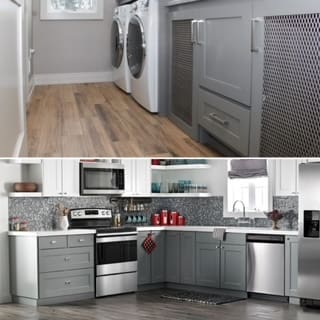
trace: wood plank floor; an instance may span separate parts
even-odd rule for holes
[[[30,157],[215,157],[220,155],[216,152],[196,142],[186,135],[171,122],[168,118],[150,114],[133,101],[131,97],[120,90],[111,83],[101,83],[97,84],[40,86],[35,88],[28,110],[28,152]]]
[[[160,298],[161,291],[157,290],[156,291],[112,297],[95,300],[91,300],[69,304],[47,307],[32,307],[12,304],[4,305],[0,305],[0,319],[11,320],[122,320],[147,320],[151,319],[156,320],[208,320],[292,320],[318,320],[320,316],[320,311],[311,309],[305,310],[298,306],[282,303],[257,300],[252,299],[219,306],[204,305],[192,303],[178,302]]]

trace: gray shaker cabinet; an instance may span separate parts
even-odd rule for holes
[[[151,283],[151,260],[149,256],[143,247],[143,243],[148,235],[150,233],[148,232],[139,232],[138,237],[138,285],[142,285]]]
[[[197,34],[199,70],[199,86],[246,105],[251,105],[251,21],[253,13],[252,0],[241,1],[235,0],[217,0],[210,1],[207,5],[200,9],[200,17]]]
[[[246,246],[242,245],[238,245],[222,244],[221,249],[221,288],[226,289],[241,291],[246,291]]]
[[[180,231],[174,232],[176,231],[169,231],[167,232],[166,241],[166,282],[179,283],[180,281]]]
[[[298,288],[298,237],[292,236],[287,236],[285,244],[285,295],[292,297],[299,297],[297,292]]]
[[[195,232],[181,232],[180,237],[180,274],[180,283],[185,284],[194,285],[196,282],[196,271],[195,264],[196,260],[195,243]]]
[[[161,283],[165,281],[165,232],[159,231],[154,231],[152,232],[139,232],[138,237],[138,285],[141,285]],[[142,246],[145,240],[150,233],[151,233],[154,241],[156,242],[157,246],[153,252],[149,255]]]
[[[197,233],[196,236],[197,237],[196,244],[196,284],[200,286],[204,286],[208,287],[219,288],[220,284],[220,241],[213,240],[211,234]]]

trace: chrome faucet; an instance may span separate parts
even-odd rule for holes
[[[246,216],[245,205],[243,201],[241,200],[236,200],[233,205],[233,213],[235,213],[236,204],[238,203],[238,202],[242,204],[243,208],[243,218],[247,217]]]

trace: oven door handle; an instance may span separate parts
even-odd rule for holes
[[[136,232],[123,232],[119,233],[99,233],[95,236],[97,236],[97,238],[106,237],[110,237],[110,238],[118,236],[125,236],[132,235],[136,236],[139,234]]]
[[[96,243],[105,243],[120,242],[133,241],[137,241],[137,236],[120,236],[116,237],[112,237],[98,238],[96,239]]]

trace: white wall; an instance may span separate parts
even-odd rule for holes
[[[105,16],[104,20],[88,21],[46,21],[40,20],[40,0],[33,0],[33,42],[36,52],[34,58],[34,74],[52,74],[106,72],[111,71],[110,36],[112,22],[113,12],[115,5],[115,0],[105,0]]]
[[[21,176],[21,171],[19,166],[15,165],[10,165],[0,160],[0,303],[5,303],[11,301],[10,291],[9,268],[9,261],[8,238],[7,234],[8,230],[8,193],[13,183],[19,181]]]

